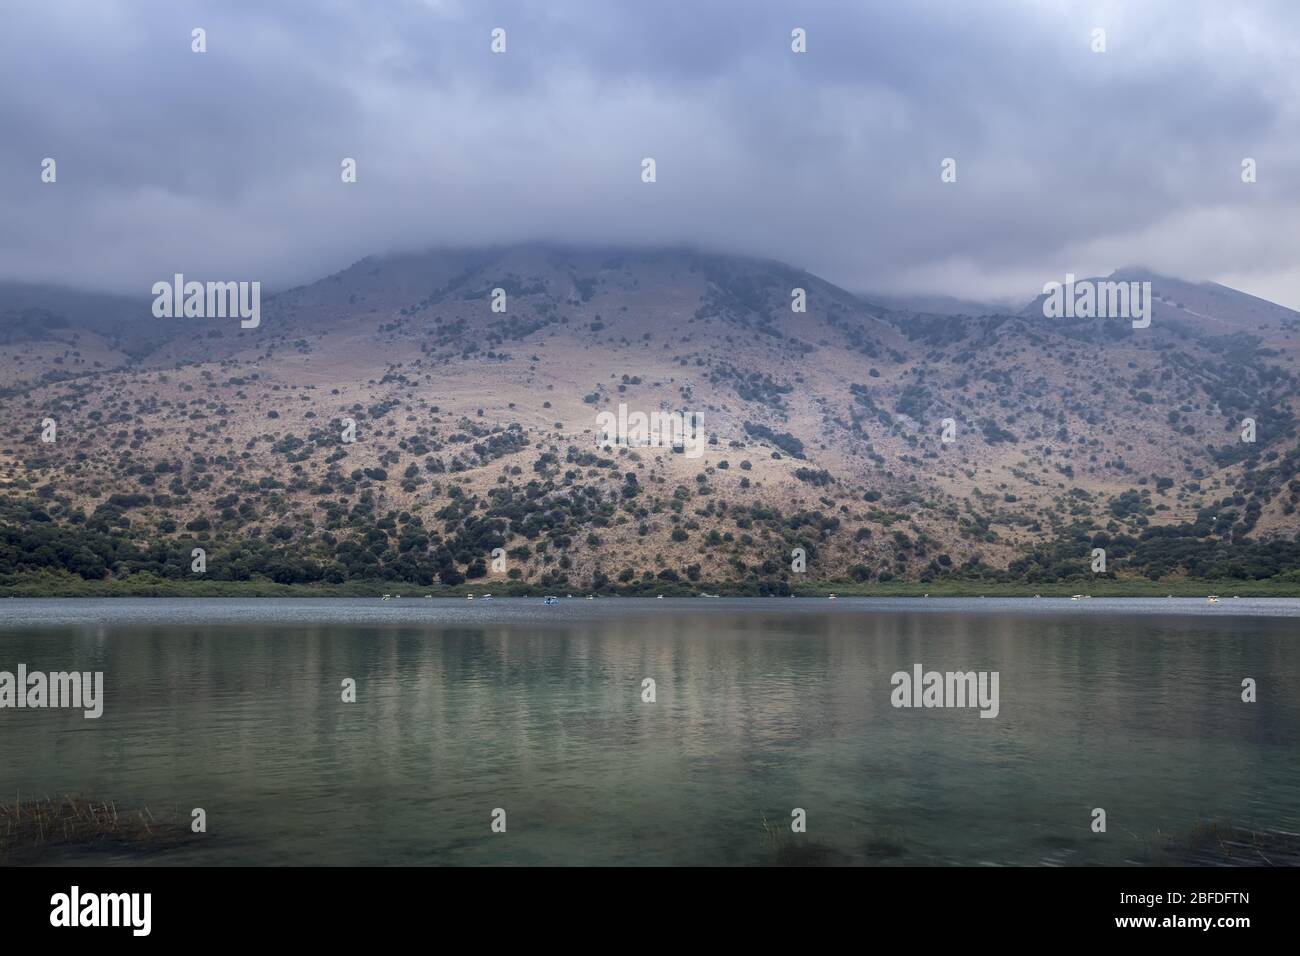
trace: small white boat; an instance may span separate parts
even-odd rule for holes
[[[832,593],[828,597],[829,600],[834,600],[836,599],[836,595]]]
[[[559,604],[559,599],[553,596],[547,596],[544,600],[544,604],[548,606],[555,605]]]
[[[473,594],[468,594],[466,599],[471,601],[475,599],[474,598]]]
[[[1076,594],[1071,596],[1071,601],[1077,601],[1082,600],[1084,596],[1080,594]]]
[[[663,599],[663,595],[659,595],[655,598],[658,600],[662,600]]]
[[[382,601],[387,601],[391,600],[391,595],[386,593],[382,597]]]
[[[1211,605],[1219,603],[1219,597],[1216,595],[1211,595],[1207,597],[1207,604],[1211,604]]]

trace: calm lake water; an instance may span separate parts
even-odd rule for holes
[[[534,599],[458,601],[406,597],[399,600],[7,600],[0,602],[0,669],[104,671],[104,714],[96,721],[69,710],[0,710],[0,801],[69,793],[162,812],[205,808],[209,833],[142,860],[159,864],[1044,864],[1261,862],[1244,850],[1229,857],[1203,839],[1207,824],[1267,831],[1266,851],[1286,861],[1300,818],[1300,600],[1227,600],[1212,608],[1202,600],[800,599],[565,600],[551,608]],[[987,720],[974,708],[903,709],[891,706],[891,674],[924,670],[999,672],[999,714]],[[113,863],[135,858],[122,851],[61,851],[49,859]],[[1091,833],[1092,809],[1106,809],[1107,833]],[[1242,703],[1242,679],[1257,681],[1258,702]],[[806,810],[807,833],[789,829],[793,808]],[[356,679],[357,702],[341,702],[342,679]],[[490,832],[494,808],[506,810],[507,832]],[[656,702],[641,701],[644,678],[656,681]]]

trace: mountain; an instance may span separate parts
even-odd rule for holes
[[[145,355],[177,330],[151,323],[150,298],[138,298],[32,283],[0,282],[0,336],[10,345],[23,341],[48,340],[67,331],[66,339],[98,348],[130,354]],[[38,375],[42,370],[38,363],[32,370]],[[0,385],[13,385],[6,379]],[[38,353],[31,353],[35,361]]]
[[[1115,271],[1108,276],[1080,278],[1089,282],[1149,282],[1160,322],[1192,331],[1212,334],[1253,333],[1268,341],[1285,339],[1285,332],[1294,330],[1297,313],[1274,303],[1213,282],[1195,283],[1159,275],[1142,269],[1127,268]],[[1025,307],[1022,314],[1042,316],[1045,295],[1040,295]]]
[[[148,298],[88,300],[60,290],[23,298],[0,286],[0,584],[39,572],[62,571],[90,580],[143,573],[190,580],[192,548],[205,549],[208,579],[299,582],[374,579],[430,585],[494,579],[492,550],[504,549],[508,578],[540,589],[690,588],[782,593],[799,581],[1090,580],[1093,548],[1105,548],[1108,577],[1300,577],[1300,464],[1296,420],[1299,314],[1229,289],[1151,277],[1158,302],[1149,329],[1110,319],[1049,319],[1031,305],[1019,314],[946,315],[885,308],[786,264],[679,249],[595,249],[539,244],[370,257],[318,282],[265,297],[256,329],[231,318],[154,319]],[[600,445],[598,414],[626,411],[697,413],[709,441],[698,458],[684,448]],[[1255,442],[1242,441],[1243,418],[1255,419]],[[806,552],[806,572],[791,571],[795,548]],[[795,289],[804,289],[807,312],[791,311]],[[56,421],[55,441],[41,441],[43,420]],[[347,418],[355,422],[355,442],[343,441]]]
[[[993,303],[957,298],[945,295],[903,295],[879,293],[866,293],[861,297],[869,304],[895,312],[957,316],[961,315],[976,316],[1009,312],[1006,306]]]

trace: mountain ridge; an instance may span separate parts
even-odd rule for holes
[[[209,553],[206,574],[222,580],[324,581],[383,576],[429,586],[493,578],[492,549],[506,551],[504,579],[540,587],[657,587],[731,581],[779,594],[801,580],[1090,580],[1093,548],[1107,550],[1108,576],[1195,577],[1218,565],[1258,578],[1297,568],[1296,347],[1300,315],[1263,301],[1163,279],[1151,329],[1103,320],[1049,320],[1033,313],[950,316],[887,309],[785,263],[687,250],[524,245],[370,256],[318,281],[264,297],[260,328],[242,330],[234,319],[142,319],[143,329],[78,317],[0,345],[0,398],[8,425],[0,436],[0,577],[49,569],[92,579],[142,573],[188,578],[194,546]],[[670,449],[598,445],[595,416],[622,403],[649,412],[699,414],[710,440],[699,460]],[[18,312],[0,290],[0,318],[13,329]],[[1236,438],[1245,417],[1256,418],[1256,442]],[[41,443],[40,421],[57,421],[56,442]],[[356,421],[357,442],[343,442],[344,419]],[[807,311],[791,311],[795,289],[803,289]],[[499,288],[506,311],[491,310]]]

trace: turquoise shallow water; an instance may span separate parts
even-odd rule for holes
[[[1300,600],[1226,600],[1214,608],[1198,600],[814,599],[566,600],[551,608],[537,600],[445,601],[406,596],[399,600],[7,600],[0,603],[0,669],[104,671],[104,715],[96,721],[66,710],[0,710],[0,800],[75,792],[133,807],[206,809],[209,833],[178,849],[148,856],[150,863],[485,864],[753,864],[798,862],[889,864],[1063,864],[1219,861],[1191,838],[1206,822],[1293,833],[1300,831]],[[920,663],[925,670],[999,672],[999,714],[983,720],[973,708],[902,709],[891,706],[891,675]],[[792,809],[806,810],[807,833],[790,832]],[[1106,834],[1088,828],[1096,806],[1107,810]],[[1258,702],[1241,702],[1241,680],[1257,681]],[[98,851],[72,858],[118,863],[126,856]],[[357,703],[340,700],[343,678],[356,680]],[[493,809],[506,810],[506,833],[491,832]],[[656,702],[642,701],[644,679],[655,680]]]

